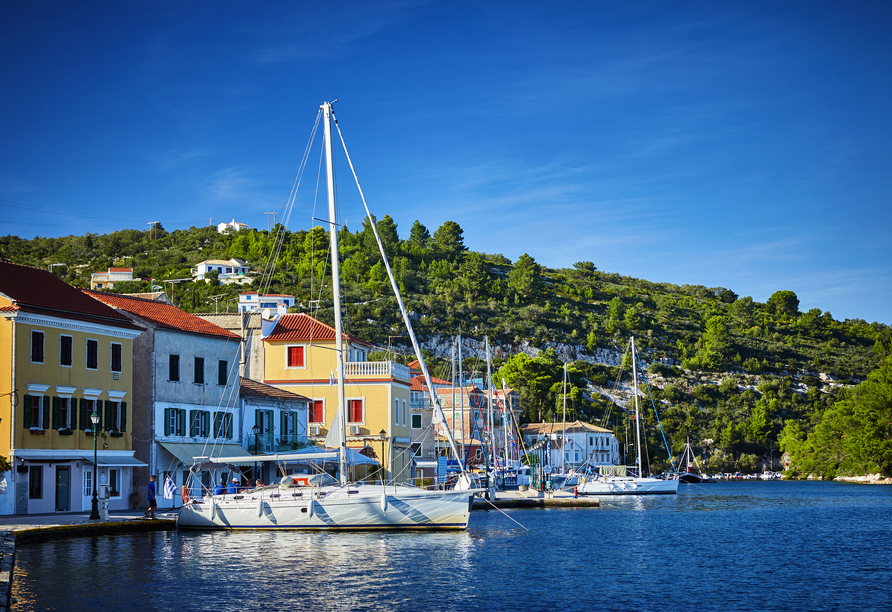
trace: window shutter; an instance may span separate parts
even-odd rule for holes
[[[282,435],[286,434],[287,432],[286,421],[286,414],[283,410],[281,413],[280,411],[280,429],[279,429]]]
[[[127,402],[120,402],[120,429],[121,433],[126,431],[127,414]]]
[[[87,410],[87,400],[84,398],[80,398],[77,400],[79,403],[79,410],[80,430],[85,430],[88,428],[88,424],[90,424],[89,417]]]
[[[180,415],[180,419],[178,424],[179,426],[179,435],[186,435],[186,409],[180,409],[179,411]]]
[[[263,433],[262,426],[262,421],[261,410],[259,409],[255,409],[255,425],[259,426],[261,428],[260,431],[261,435]]]
[[[275,426],[273,416],[273,410],[266,410],[266,421],[269,431],[267,432],[271,435],[275,435]]]
[[[104,429],[110,432],[114,424],[112,423],[113,419],[112,411],[113,407],[113,402],[109,401],[105,401],[105,406]]]
[[[226,424],[226,437],[230,440],[233,436],[233,419],[232,415],[228,415],[223,419]]]
[[[95,411],[99,418],[99,422],[95,428],[96,432],[103,430],[103,404],[102,400],[95,400]]]
[[[192,409],[189,414],[190,414],[190,418],[189,435],[192,436],[197,436],[197,421],[198,411]]]
[[[41,427],[45,429],[49,427],[50,423],[50,396],[43,396],[43,418],[41,423]]]
[[[170,427],[170,415],[172,409],[166,408],[164,411],[164,432],[165,436],[169,436],[171,434]]]
[[[72,397],[69,401],[69,417],[71,421],[70,429],[74,430],[78,430],[78,400]]]
[[[24,414],[23,425],[26,429],[30,428],[31,416],[32,396],[28,395],[23,396],[25,400],[24,409]]]
[[[57,395],[52,398],[52,429],[58,429],[60,425],[60,399]]]
[[[222,437],[221,424],[221,413],[215,411],[213,421],[213,429],[214,437]]]
[[[204,416],[202,424],[203,427],[201,436],[209,436],[210,432],[209,430],[210,424],[210,411],[204,411]]]

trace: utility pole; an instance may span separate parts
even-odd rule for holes
[[[150,227],[150,239],[154,240],[155,236],[155,225],[161,223],[158,221],[152,221],[147,223]]]
[[[269,216],[269,215],[273,215],[273,226],[275,226],[277,212],[273,211],[269,211],[264,213],[267,217],[268,227],[268,232],[270,231]]]

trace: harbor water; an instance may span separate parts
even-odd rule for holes
[[[13,585],[14,610],[317,610],[852,610],[888,610],[892,605],[892,487],[819,482],[737,481],[681,486],[678,495],[603,498],[600,508],[514,510],[473,512],[467,532],[165,532],[64,539],[18,547]]]

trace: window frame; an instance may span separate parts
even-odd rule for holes
[[[401,400],[402,404],[402,426],[405,427],[407,426],[407,401],[405,400]]]
[[[180,354],[169,353],[168,366],[168,382],[181,382],[180,369]]]
[[[228,360],[218,360],[217,385],[220,386],[226,386],[228,379]]]
[[[123,364],[123,348],[122,343],[112,342],[110,344],[110,371],[114,373],[121,373]]]
[[[411,429],[422,429],[422,421],[423,423],[422,415],[417,413],[411,414]],[[416,416],[418,425],[416,426]]]
[[[28,499],[43,500],[43,465],[30,465],[28,473],[29,477],[29,495]],[[35,473],[39,477],[35,478]]]
[[[99,358],[99,340],[89,338],[86,340],[85,353],[85,367],[89,370],[98,370]]]
[[[30,333],[31,363],[37,363],[41,364],[45,363],[45,332],[37,330],[31,330]]]
[[[285,369],[306,369],[306,361],[307,363],[306,354],[306,344],[287,344],[285,347]],[[295,365],[292,365],[292,349],[300,349],[300,356],[299,363]]]
[[[89,497],[92,495],[93,477],[93,473],[92,464],[85,467],[83,473],[84,497]]]
[[[325,401],[324,397],[319,399],[312,399],[308,407],[308,425],[325,425]],[[317,408],[319,411],[319,420],[313,420],[313,416],[316,414]]]
[[[73,367],[73,336],[70,335],[60,334],[59,355],[60,367]],[[68,344],[67,348],[63,345],[66,339],[68,340]],[[64,360],[67,355],[67,364]]]
[[[345,398],[347,405],[347,424],[365,425],[365,405],[364,398],[360,398]],[[358,402],[361,411],[362,419],[358,420],[352,420],[354,410]]]
[[[421,457],[423,452],[423,445],[420,441],[416,443],[410,443],[410,450],[412,453],[411,457]]]

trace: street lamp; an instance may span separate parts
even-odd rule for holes
[[[379,470],[382,484],[384,483],[384,474],[383,467],[384,469],[385,451],[385,440],[386,432],[383,428],[379,433],[381,437],[382,447],[382,451]]]
[[[256,457],[258,446],[259,446],[258,437],[261,429],[259,425],[255,424],[252,428],[252,432],[254,436],[254,451],[253,453]],[[254,466],[254,477],[256,481],[257,476],[258,466],[256,460]]]
[[[98,507],[97,481],[98,477],[97,458],[97,428],[99,421],[99,415],[96,411],[95,402],[94,405],[94,412],[89,416],[93,425],[92,430],[94,441],[93,484],[92,507],[89,520],[99,520],[100,518]]]

